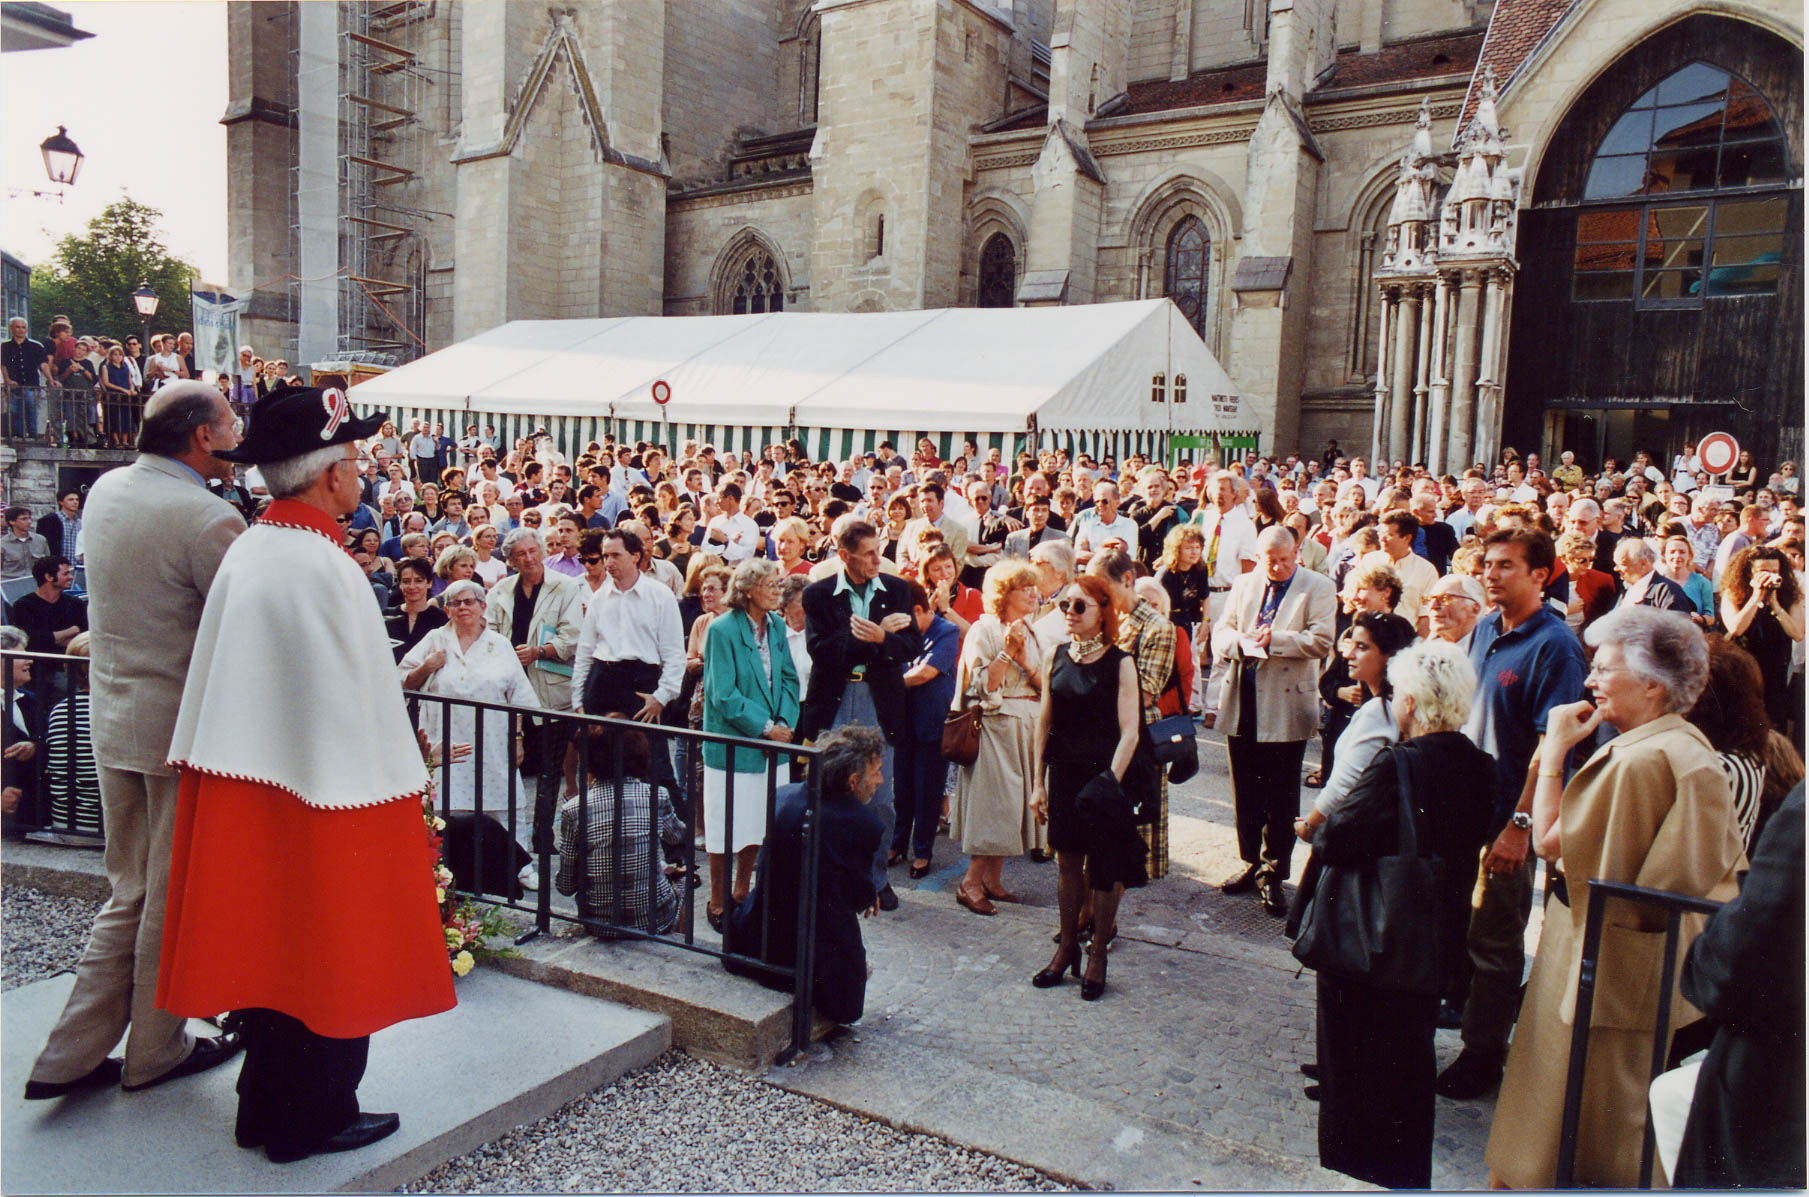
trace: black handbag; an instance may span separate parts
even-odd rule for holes
[[[1198,772],[1199,763],[1196,727],[1192,717],[1185,713],[1186,702],[1183,694],[1180,714],[1161,717],[1147,727],[1151,753],[1158,767],[1166,769],[1169,782],[1179,784],[1188,780]],[[1171,674],[1171,683],[1167,691],[1179,694],[1178,666]]]
[[[1318,972],[1359,981],[1384,989],[1419,995],[1436,995],[1438,986],[1435,914],[1436,861],[1419,855],[1410,784],[1402,754],[1391,746],[1398,787],[1398,837],[1396,854],[1352,866],[1322,865],[1312,897],[1305,906],[1292,952],[1297,960]]]

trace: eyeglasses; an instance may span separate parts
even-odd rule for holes
[[[1087,600],[1077,598],[1059,600],[1056,605],[1058,610],[1063,614],[1083,615],[1093,606]]]
[[[447,608],[470,606],[485,606],[484,601],[476,598],[465,598],[450,601],[444,604]]]

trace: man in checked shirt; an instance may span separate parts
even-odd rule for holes
[[[1146,727],[1161,717],[1157,705],[1162,693],[1175,683],[1175,627],[1152,604],[1135,593],[1136,567],[1133,557],[1121,548],[1100,549],[1090,560],[1086,572],[1110,585],[1119,617],[1119,648],[1132,655],[1138,672],[1143,723]],[[1165,876],[1168,870],[1168,799],[1166,778],[1158,768],[1155,783],[1158,791],[1152,820],[1141,825],[1149,850],[1147,864],[1150,880]]]

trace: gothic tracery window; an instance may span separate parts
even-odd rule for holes
[[[1705,298],[1776,292],[1785,236],[1786,151],[1782,129],[1767,100],[1739,77],[1703,61],[1680,69],[1638,98],[1604,135],[1587,174],[1577,221],[1572,298],[1581,301],[1632,299],[1641,306],[1699,306]]]
[[[1164,294],[1172,299],[1190,325],[1205,340],[1209,305],[1208,277],[1210,261],[1210,239],[1204,224],[1198,216],[1188,215],[1174,226],[1167,239],[1164,274]]]
[[[733,290],[730,307],[733,314],[780,312],[783,308],[783,289],[776,262],[771,254],[757,247],[745,256],[738,271],[732,277]]]
[[[978,303],[980,307],[1010,307],[1014,304],[1016,284],[1016,268],[1015,249],[1005,233],[995,233],[985,243],[981,253]]]

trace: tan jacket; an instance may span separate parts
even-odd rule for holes
[[[129,466],[108,471],[92,486],[83,515],[91,645],[91,727],[96,759],[100,766],[169,776],[166,760],[206,596],[228,547],[246,528],[239,510],[207,490],[185,466],[169,458],[146,454]]]
[[[556,663],[569,667],[573,662],[583,619],[583,596],[587,587],[577,578],[547,569],[542,585],[536,590],[529,632],[532,644],[550,642],[555,647]],[[570,711],[573,705],[572,676],[546,668],[555,661],[537,661],[525,668],[540,705],[548,710]],[[511,574],[498,582],[487,594],[486,626],[506,639],[511,639],[519,576]],[[550,640],[543,640],[542,629],[550,629]]]
[[[1234,673],[1223,688],[1217,727],[1232,735],[1239,726],[1241,703],[1237,668],[1256,668],[1257,738],[1259,742],[1303,741],[1312,737],[1319,723],[1318,663],[1330,653],[1333,644],[1336,592],[1330,578],[1298,566],[1273,621],[1267,659],[1242,660],[1241,639],[1254,633],[1268,580],[1261,568],[1238,576],[1231,587],[1224,610],[1211,632],[1212,656],[1233,661]]]
[[[935,524],[923,517],[914,518],[906,524],[900,535],[900,556],[911,561],[918,560],[922,553],[919,541],[924,531],[934,527],[943,533],[945,543],[952,551],[958,566],[965,561],[969,538],[964,526],[946,511],[940,522]]]

